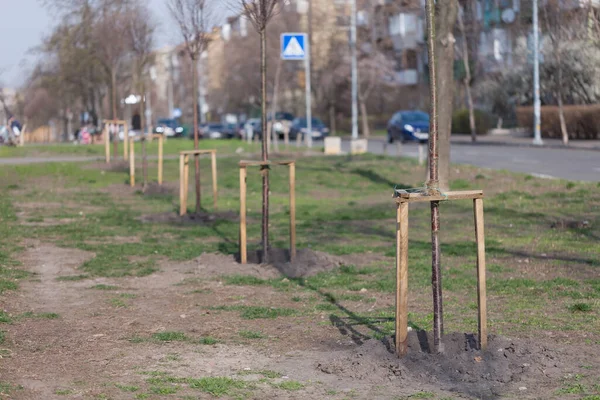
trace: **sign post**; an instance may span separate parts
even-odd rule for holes
[[[306,82],[305,86],[306,92],[306,115],[307,125],[305,135],[305,143],[310,149],[312,146],[312,115],[311,96],[310,53],[308,35],[304,33],[283,33],[281,36],[281,58],[284,60],[297,60],[305,62],[305,78]]]

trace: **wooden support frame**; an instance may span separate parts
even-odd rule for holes
[[[164,162],[163,142],[164,140],[163,135],[158,134],[154,134],[146,137],[150,141],[155,138],[157,138],[159,143],[158,154],[158,184],[162,186],[163,180],[163,160]],[[135,154],[134,145],[135,141],[133,137],[129,140],[130,144],[129,162],[130,168],[130,186],[133,187],[135,186]]]
[[[104,127],[103,132],[105,148],[105,160],[108,165],[111,159],[110,150],[110,130],[112,126],[117,126],[115,127],[124,126],[124,141],[123,139],[124,147],[124,152],[123,156],[126,161],[128,160],[129,131],[127,122],[123,120],[103,120]],[[118,130],[117,133],[118,136]]]
[[[290,255],[291,261],[294,261],[296,256],[296,210],[295,187],[295,161],[291,160],[283,161],[245,161],[243,160],[239,162],[240,174],[240,231],[239,235],[240,257],[240,264],[247,264],[247,220],[246,216],[247,208],[246,204],[247,196],[247,168],[257,166],[261,169],[268,168],[272,165],[288,166],[289,170],[289,195],[290,217]]]
[[[408,236],[409,207],[410,203],[458,200],[473,200],[475,234],[477,249],[477,284],[479,346],[481,350],[487,349],[487,308],[485,247],[483,201],[484,195],[482,190],[474,190],[472,191],[453,191],[442,194],[430,195],[422,193],[410,193],[399,191],[394,194],[397,206],[396,223],[396,319],[395,328],[396,332],[395,345],[398,356],[403,356],[407,353],[408,317]]]
[[[213,195],[213,203],[215,210],[217,209],[218,199],[217,167],[216,157],[217,149],[209,149],[205,150],[197,150],[181,151],[179,156],[180,172],[179,174],[180,178],[180,216],[187,214],[187,203],[189,184],[189,156],[192,155],[195,157],[202,155],[209,154],[211,155],[211,166]]]

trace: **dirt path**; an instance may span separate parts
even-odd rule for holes
[[[107,278],[72,280],[81,275],[80,265],[95,255],[78,250],[61,248],[32,241],[22,257],[23,265],[36,275],[23,284],[20,292],[10,297],[5,308],[13,315],[29,315],[6,327],[11,355],[1,360],[1,381],[23,386],[10,391],[10,399],[126,399],[213,398],[286,399],[394,399],[412,396],[427,398],[473,398],[492,399],[507,395],[523,398],[561,398],[545,386],[576,372],[581,365],[600,367],[595,353],[578,354],[578,349],[492,337],[489,352],[482,354],[470,348],[464,335],[448,335],[446,356],[435,356],[422,351],[423,337],[411,336],[411,354],[401,362],[387,350],[385,341],[369,340],[359,345],[352,338],[353,327],[345,321],[329,321],[326,312],[268,319],[243,319],[237,311],[249,304],[282,309],[308,305],[290,300],[289,294],[269,287],[223,285],[218,276],[239,273],[264,278],[279,276],[275,269],[258,266],[242,267],[231,258],[218,255],[204,255],[190,262],[160,264],[160,272],[143,278]],[[242,336],[241,332],[256,332],[255,337]]]

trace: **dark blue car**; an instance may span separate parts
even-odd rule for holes
[[[420,111],[400,111],[393,115],[393,116],[388,123],[387,130],[387,139],[388,143],[393,143],[396,139],[403,143],[410,141],[424,143],[428,141],[429,137],[429,127],[430,123],[428,114]]]
[[[328,136],[330,132],[323,122],[318,118],[312,118],[312,134],[311,132],[312,139],[316,140],[323,139]],[[295,140],[300,132],[304,136],[307,132],[307,118],[295,118],[292,123],[290,129],[289,136],[290,140]]]

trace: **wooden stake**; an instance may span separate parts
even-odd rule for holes
[[[130,154],[129,160],[130,164],[130,186],[133,187],[135,186],[135,156],[134,143],[131,139]],[[129,141],[127,140],[124,142],[126,143]]]
[[[159,138],[158,160],[158,184],[162,186],[163,178],[163,139],[162,134]]]
[[[295,163],[291,163],[289,166],[289,185],[290,207],[290,255],[291,261],[294,261],[296,256],[296,219],[295,184]]]
[[[246,181],[247,171],[246,167],[240,167],[240,263],[243,264],[247,263],[246,222]]]
[[[402,202],[397,205],[397,221],[396,244],[396,284],[397,288],[396,293],[396,332],[395,343],[397,355],[401,357],[407,353],[408,317],[408,219],[409,203]]]
[[[184,205],[184,196],[185,192],[184,187],[185,182],[184,175],[184,155],[180,154],[179,160],[180,162],[179,174],[180,188],[180,216],[181,216],[185,215],[186,211],[186,209]]]
[[[217,198],[218,194],[217,179],[217,170],[216,151],[212,151],[214,152],[211,152],[211,165],[212,175],[213,193],[213,197],[214,209],[217,210]]]
[[[124,160],[127,161],[128,157],[128,145],[129,141],[128,128],[127,124],[124,124]]]
[[[487,347],[487,308],[486,285],[486,271],[485,248],[484,222],[483,203],[483,199],[474,199],[474,210],[475,228],[477,248],[477,275],[478,279],[477,283],[478,305],[478,327],[480,343],[480,349],[484,351]]]
[[[184,158],[184,189],[183,204],[185,212],[183,213],[187,213],[187,204],[189,189],[189,155],[185,155]]]
[[[104,131],[105,151],[105,160],[108,165],[110,162],[110,142],[109,144],[110,136],[110,132],[109,125],[105,123]]]

